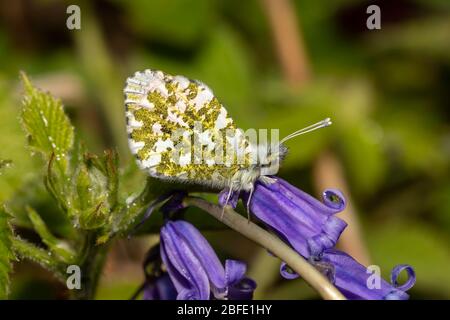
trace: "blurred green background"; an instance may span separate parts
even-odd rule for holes
[[[325,187],[341,187],[351,200],[350,212],[343,216],[350,224],[347,240],[339,245],[362,262],[379,265],[387,278],[394,265],[405,262],[415,267],[418,282],[410,292],[413,299],[450,298],[450,169],[450,2],[446,0],[412,0],[378,1],[346,0],[324,1],[290,0],[137,0],[131,1],[109,0],[94,1],[2,0],[0,4],[0,159],[10,159],[14,164],[0,176],[0,203],[7,202],[17,206],[29,203],[38,208],[49,225],[59,236],[67,232],[67,222],[59,216],[41,182],[43,164],[29,153],[19,119],[21,89],[18,76],[20,70],[26,71],[37,86],[62,99],[81,139],[93,151],[99,152],[108,147],[117,147],[124,169],[133,172],[129,187],[139,190],[145,175],[136,170],[127,148],[122,91],[126,77],[139,70],[150,68],[201,80],[210,86],[241,128],[279,128],[282,136],[329,116],[335,123],[331,127],[288,142],[290,153],[278,175],[315,196]],[[278,273],[279,262],[248,241],[227,230],[211,231],[204,232],[221,257],[241,258],[249,264],[250,273],[259,284],[256,298],[279,299],[317,299],[317,295],[300,280],[282,281]],[[143,280],[141,265],[146,250],[158,237],[150,235],[128,241],[117,241],[110,253],[97,296],[101,299],[128,299]],[[32,263],[22,262],[14,266],[12,298],[67,298],[66,290],[45,271]],[[81,9],[81,30],[67,30],[67,5],[77,3]],[[381,30],[368,30],[366,8],[376,2],[381,8]],[[17,221],[21,231],[32,239],[26,218]]]

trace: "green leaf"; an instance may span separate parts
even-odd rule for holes
[[[52,195],[59,205],[59,206],[63,211],[67,211],[70,203],[68,200],[66,195],[68,187],[67,181],[70,179],[66,177],[65,170],[59,166],[58,166],[59,162],[57,161],[54,153],[52,153],[48,161],[46,174],[44,176],[44,184],[46,188],[50,195]],[[55,163],[56,163],[60,170],[53,170]]]
[[[383,224],[379,225],[372,223],[366,229],[369,248],[372,256],[373,263],[379,265],[386,280],[390,272],[395,265],[405,263],[409,264],[414,268],[417,277],[417,281],[410,293],[414,299],[414,291],[431,292],[438,294],[437,298],[442,298],[446,299],[450,298],[450,275],[446,266],[450,265],[450,254],[448,248],[448,238],[446,234],[439,234],[435,228],[431,228],[425,224],[412,221],[406,223],[399,220],[392,219],[390,220],[383,220]]]
[[[33,208],[27,207],[28,216],[33,225],[34,229],[39,235],[50,251],[56,255],[62,261],[68,264],[72,264],[75,258],[75,254],[72,249],[67,242],[58,239],[50,232],[45,223],[39,215]]]
[[[141,192],[137,194],[131,195],[125,200],[126,204],[122,207],[118,208],[115,213],[111,217],[110,224],[103,231],[97,239],[97,244],[105,243],[116,234],[129,235],[133,229],[141,220],[146,210],[150,204],[162,195],[169,193],[174,190],[182,190],[187,187],[185,185],[166,183],[162,182],[154,178],[148,177],[145,186]],[[155,224],[150,222],[151,226],[146,223],[147,227],[153,232],[159,229],[160,226],[154,228]],[[146,230],[144,224],[140,230]]]
[[[4,208],[0,208],[0,299],[6,299],[9,293],[9,285],[10,283],[9,278],[9,274],[11,271],[11,261],[14,256],[11,250],[11,243],[12,231],[8,221],[9,217]]]
[[[64,112],[63,106],[60,100],[53,97],[48,93],[46,93],[34,87],[24,73],[21,73],[22,79],[25,90],[25,95],[23,101],[22,121],[25,130],[28,135],[29,144],[32,149],[43,153],[48,157],[54,153],[55,159],[64,174],[67,162],[67,154],[72,148],[74,136],[73,128],[69,119]]]
[[[17,190],[13,197],[4,203],[7,209],[13,218],[11,222],[16,226],[23,228],[32,228],[32,225],[27,213],[26,207],[30,206],[34,208],[39,212],[41,217],[45,222],[47,226],[52,233],[62,237],[71,239],[75,238],[77,234],[72,227],[67,215],[63,214],[58,206],[55,205],[54,200],[48,192],[42,182],[43,178],[42,176],[38,176],[28,182]]]
[[[97,229],[105,226],[112,220],[112,216],[117,208],[120,206],[118,198],[119,175],[118,168],[118,157],[117,152],[108,150],[104,152],[104,156],[99,156],[91,154],[85,154],[81,163],[79,163],[76,171],[73,177],[73,185],[69,192],[69,215],[71,219],[75,220],[75,223],[84,229]]]
[[[45,250],[40,248],[29,242],[18,237],[14,237],[11,241],[12,241],[12,248],[15,254],[18,258],[27,259],[34,262],[38,264],[44,268],[54,273],[57,278],[61,280],[65,280],[66,273],[65,272],[65,265],[56,261],[53,257],[51,252]]]

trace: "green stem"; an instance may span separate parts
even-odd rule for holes
[[[222,215],[222,208],[199,198],[185,198],[185,204],[195,206],[207,212],[217,219],[236,231],[265,248],[285,262],[326,300],[345,300],[345,297],[329,282],[327,278],[323,275],[313,266],[281,240],[257,225],[249,221],[233,210],[229,207],[224,208],[226,212]]]
[[[93,232],[88,232],[86,236],[84,247],[82,251],[83,253],[79,260],[79,264],[81,271],[81,289],[77,290],[72,290],[72,295],[74,299],[84,300],[93,299],[95,295],[98,284],[105,260],[108,248],[108,244],[98,245],[96,243],[97,235]]]

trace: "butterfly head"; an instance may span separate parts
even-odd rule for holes
[[[262,176],[274,175],[278,173],[280,165],[286,156],[288,151],[287,147],[283,144],[277,144],[271,147],[265,147],[267,154],[264,160],[259,165],[259,169],[261,177]]]

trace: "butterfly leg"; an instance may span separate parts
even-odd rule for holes
[[[222,220],[224,215],[225,209],[226,205],[227,206],[233,192],[233,186],[234,182],[232,180],[229,187],[229,193],[228,191],[227,197],[225,203],[222,208],[222,211],[220,219]]]
[[[254,186],[252,186],[250,190],[248,199],[246,204],[247,210],[248,224],[250,221],[250,206],[252,195],[253,197]]]

